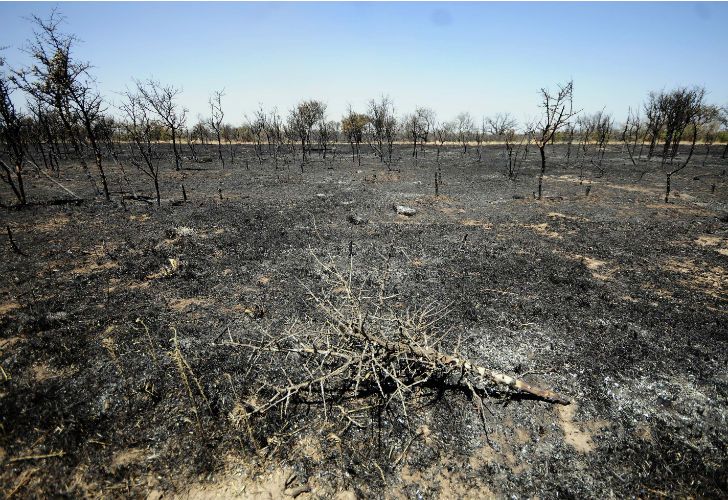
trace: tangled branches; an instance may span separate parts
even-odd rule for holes
[[[569,400],[553,391],[536,388],[520,380],[476,364],[460,356],[456,347],[452,355],[443,351],[443,341],[452,331],[438,326],[448,311],[435,305],[427,305],[418,309],[399,311],[391,305],[396,295],[386,296],[387,270],[379,281],[368,280],[366,286],[354,286],[352,261],[343,273],[331,257],[326,263],[314,256],[326,285],[321,293],[306,290],[321,317],[293,323],[282,336],[265,333],[245,341],[230,343],[250,351],[250,367],[266,362],[281,375],[262,383],[257,392],[246,400],[247,418],[277,410],[285,415],[293,401],[316,399],[323,406],[325,419],[329,419],[336,409],[353,425],[360,427],[366,426],[350,415],[363,409],[346,409],[346,402],[364,401],[381,408],[398,405],[406,419],[418,386],[450,380],[468,390],[478,404],[482,416],[484,387],[496,385],[554,403],[569,404]]]

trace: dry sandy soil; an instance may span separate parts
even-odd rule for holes
[[[481,161],[452,147],[441,155],[442,187],[434,194],[435,153],[429,150],[415,165],[405,147],[397,151],[394,172],[368,154],[358,167],[346,154],[324,160],[316,154],[302,172],[297,163],[258,162],[250,148],[241,146],[236,163],[223,169],[217,163],[186,163],[184,171],[163,170],[161,208],[132,198],[121,202],[121,191],[150,194],[149,185],[127,166],[128,183],[109,165],[114,201],[101,202],[82,175],[67,165],[59,180],[86,200],[82,203],[2,210],[0,217],[25,255],[15,254],[5,237],[0,250],[0,489],[9,497],[260,498],[403,498],[727,496],[728,476],[728,188],[725,159],[710,158],[703,167],[701,155],[673,180],[675,198],[667,205],[662,200],[664,177],[653,162],[635,169],[617,145],[607,156],[604,176],[566,164],[562,146],[551,151],[544,200],[534,200],[538,152],[532,151],[517,181],[505,177],[501,147],[487,147]],[[282,359],[254,359],[235,342],[261,332],[281,336],[294,321],[314,321],[317,313],[306,291],[324,287],[315,257],[347,261],[351,248],[355,282],[365,284],[388,270],[392,309],[407,311],[433,303],[449,308],[435,329],[454,332],[441,348],[456,350],[480,364],[561,392],[574,402],[565,407],[487,387],[483,420],[470,393],[454,381],[440,380],[413,391],[407,414],[396,405],[367,411],[368,394],[346,405],[359,405],[356,426],[309,394],[296,399],[286,410],[246,419],[245,404],[260,385],[280,376]],[[30,179],[29,191],[37,202],[64,194],[42,177]],[[417,209],[412,218],[395,214],[394,203]],[[367,219],[367,224],[349,224],[350,214]],[[180,204],[182,181],[189,201]]]

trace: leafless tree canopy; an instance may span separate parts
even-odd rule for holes
[[[13,82],[35,99],[53,108],[61,120],[64,128],[71,141],[78,160],[90,181],[95,184],[88,169],[83,153],[85,147],[90,146],[93,152],[106,199],[111,199],[102,160],[102,155],[95,127],[105,111],[102,98],[96,89],[94,80],[89,71],[91,64],[75,60],[72,51],[78,39],[74,36],[63,33],[60,27],[65,20],[55,9],[47,20],[33,15],[32,21],[37,30],[25,50],[33,61],[30,66],[14,71]]]
[[[136,81],[137,90],[142,98],[142,104],[146,107],[148,111],[153,113],[168,127],[171,134],[172,146],[175,162],[176,171],[181,169],[181,157],[177,145],[177,140],[180,130],[185,127],[187,110],[176,102],[182,90],[170,85],[164,85],[153,79],[148,79],[144,81]]]
[[[23,175],[26,147],[22,132],[22,116],[16,110],[11,98],[14,90],[14,85],[4,70],[5,64],[4,58],[0,56],[0,130],[3,142],[6,146],[9,158],[9,164],[0,156],[0,168],[2,168],[2,180],[9,186],[21,205],[26,203],[26,198]]]
[[[559,85],[558,90],[555,94],[544,88],[540,91],[542,99],[541,105],[542,113],[540,120],[531,126],[530,132],[536,145],[539,149],[541,160],[541,169],[538,182],[538,199],[542,199],[542,190],[543,180],[546,170],[546,156],[545,149],[547,144],[552,141],[559,130],[569,123],[570,119],[579,112],[573,110],[573,82],[569,81],[566,85]]]
[[[516,120],[508,113],[499,113],[494,116],[486,118],[487,129],[489,134],[495,139],[497,140],[501,138],[516,127]]]
[[[456,117],[456,123],[455,127],[457,134],[458,141],[459,141],[463,148],[463,154],[467,153],[467,146],[469,141],[470,141],[474,126],[474,122],[469,112],[461,113]]]
[[[224,169],[225,163],[222,148],[222,136],[224,113],[222,107],[222,98],[224,95],[224,90],[220,91],[215,91],[209,99],[209,103],[211,111],[209,122],[211,128],[215,134],[218,145],[218,156]]]
[[[132,164],[144,174],[149,177],[153,184],[155,189],[157,205],[161,204],[159,181],[160,156],[153,146],[153,130],[154,124],[147,109],[143,103],[144,98],[139,94],[127,90],[119,109],[124,113],[126,119],[124,123],[125,130],[132,141],[138,154],[132,157]]]
[[[378,100],[371,99],[369,103],[368,124],[368,135],[369,143],[382,162],[387,159],[389,165],[391,165],[393,146],[397,131],[397,120],[395,116],[393,103],[389,97],[383,96]]]

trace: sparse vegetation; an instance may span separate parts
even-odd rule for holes
[[[539,119],[522,124],[503,110],[486,117],[465,110],[450,120],[424,105],[400,111],[386,94],[332,118],[325,100],[305,99],[286,111],[260,104],[247,116],[233,117],[234,91],[214,90],[193,122],[181,102],[182,88],[147,77],[112,97],[100,94],[89,64],[76,58],[77,38],[62,32],[62,17],[55,10],[49,19],[31,18],[36,32],[27,45],[29,66],[11,69],[0,57],[0,167],[4,246],[0,260],[0,486],[7,497],[215,496],[202,486],[233,480],[236,492],[305,498],[332,498],[347,491],[358,497],[564,496],[569,497],[726,496],[725,313],[728,302],[727,108],[712,105],[703,86],[651,92],[622,119],[619,112],[580,110],[573,82],[542,90]],[[259,485],[272,474],[276,487]]]

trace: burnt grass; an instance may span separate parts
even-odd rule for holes
[[[442,186],[435,197],[436,154],[431,146],[414,164],[408,147],[398,148],[392,170],[368,153],[357,166],[344,144],[335,159],[314,153],[301,172],[300,160],[258,161],[251,146],[239,146],[234,164],[184,162],[184,170],[162,169],[162,207],[123,195],[153,195],[150,184],[127,165],[126,176],[108,162],[113,202],[98,198],[79,169],[66,164],[58,180],[85,199],[81,204],[31,206],[2,212],[3,229],[10,226],[22,257],[3,238],[0,269],[0,488],[21,497],[184,495],[191,484],[219,479],[233,456],[254,471],[286,466],[317,486],[303,496],[328,496],[347,489],[361,496],[495,496],[588,497],[724,496],[728,493],[727,408],[728,386],[728,163],[714,155],[704,164],[700,149],[691,165],[674,177],[672,203],[663,203],[665,177],[657,162],[642,162],[637,170],[617,145],[606,155],[603,174],[565,161],[563,145],[551,147],[543,201],[535,200],[539,152],[532,150],[516,181],[506,178],[502,146],[487,146],[480,162],[472,149],[447,148],[441,155]],[[241,401],[279,374],[277,363],[295,363],[294,359],[255,358],[229,342],[263,331],[282,334],[293,321],[317,316],[306,290],[325,286],[312,255],[347,260],[351,248],[357,280],[377,279],[389,259],[392,307],[404,310],[434,303],[450,306],[438,328],[455,332],[445,347],[456,347],[471,360],[567,395],[575,403],[564,407],[491,388],[486,391],[484,421],[469,392],[450,380],[435,380],[415,393],[406,417],[396,405],[375,414],[364,411],[362,429],[324,413],[316,394],[294,401],[286,414],[272,412],[243,424],[235,416]],[[30,176],[28,191],[37,203],[65,195],[43,177]],[[188,365],[188,391],[175,358],[175,330],[178,350]],[[395,214],[394,203],[416,208],[413,218]],[[367,219],[367,224],[350,224],[350,214]],[[189,200],[181,204],[181,182]]]

